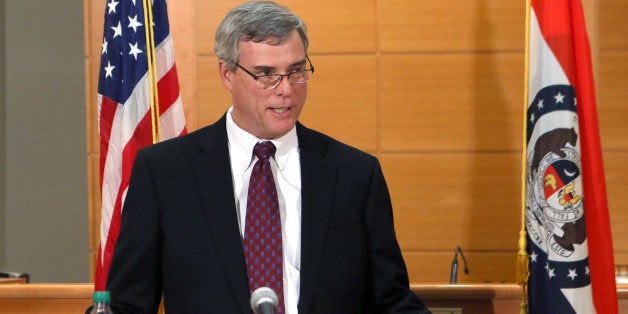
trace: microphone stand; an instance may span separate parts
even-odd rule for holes
[[[466,260],[460,247],[458,246],[455,251],[454,260],[453,258],[450,276],[450,283],[452,284],[456,284],[457,282],[458,262],[458,253],[462,257],[464,265],[464,274],[468,274],[469,270],[468,269]]]

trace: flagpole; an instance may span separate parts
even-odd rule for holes
[[[159,115],[160,117],[159,107],[156,70],[155,61],[155,50],[152,7],[152,0],[143,0],[146,41],[146,44],[148,68],[147,74],[149,81],[149,93],[151,118],[152,134],[152,142],[156,143],[160,141],[160,126]]]
[[[516,269],[516,277],[517,283],[522,287],[522,301],[520,305],[520,313],[523,314],[527,313],[527,304],[528,300],[527,293],[527,289],[529,274],[529,257],[527,253],[527,234],[525,225],[526,215],[526,188],[527,154],[527,112],[529,92],[529,78],[530,34],[530,14],[531,0],[526,0],[525,42],[524,81],[524,97],[522,132],[522,150],[521,195],[521,228],[519,235]]]

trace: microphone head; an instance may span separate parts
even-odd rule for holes
[[[278,304],[278,298],[275,292],[271,288],[265,287],[260,287],[253,292],[250,299],[250,304],[252,309],[254,313],[257,313],[260,304],[265,303],[271,304],[275,308]]]

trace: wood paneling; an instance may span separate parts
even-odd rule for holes
[[[85,54],[88,56],[100,56],[102,51],[103,37],[104,10],[106,1],[101,0],[97,1],[89,0],[84,1],[85,16],[87,20],[85,22],[85,28],[87,32],[85,38]]]
[[[218,59],[214,56],[199,56],[197,60],[198,67],[197,72],[198,74],[196,80],[198,84],[196,98],[197,100],[196,115],[195,119],[199,128],[214,122],[225,113],[232,103],[230,94],[223,86],[220,79],[218,69]]]
[[[628,255],[628,209],[628,199],[626,196],[628,177],[628,151],[624,151],[618,152],[606,152],[604,156],[605,175],[606,179],[609,213],[611,220],[611,229],[613,237],[613,244],[615,252],[622,252],[626,255]],[[628,264],[628,256],[622,259],[616,259],[617,264]]]
[[[508,251],[480,251],[464,250],[464,255],[467,261],[469,273],[465,275],[462,257],[458,256],[459,265],[458,269],[457,282],[461,284],[470,283],[488,283],[515,282],[515,270],[516,254]],[[455,246],[444,250],[436,251],[404,251],[404,259],[407,265],[410,282],[415,283],[433,283],[446,284],[450,282],[450,277],[455,248]]]
[[[598,94],[598,110],[601,138],[604,150],[628,150],[627,128],[628,118],[628,88],[626,88],[628,81],[628,49],[622,50],[601,51],[599,65],[599,79],[597,80]]]
[[[292,0],[294,1],[276,1],[287,6],[304,20],[307,26],[310,40],[310,53],[347,53],[374,52],[376,45],[376,20],[375,1],[347,0],[340,1],[328,0],[317,1],[316,3]],[[213,49],[215,30],[222,19],[230,9],[241,3],[241,1],[228,0],[224,1],[196,0],[196,11],[204,17],[197,20],[196,28],[198,48],[198,54],[213,54]]]
[[[462,246],[469,263],[470,275],[458,274],[459,282],[514,281],[514,262],[520,225],[521,153],[524,65],[525,3],[514,1],[363,0],[315,1],[280,0],[306,21],[310,38],[310,56],[317,70],[309,85],[308,99],[301,120],[304,124],[378,156],[387,179],[393,203],[397,234],[413,282],[447,282],[455,247]],[[628,265],[628,199],[624,195],[628,187],[628,111],[626,107],[628,74],[628,5],[621,1],[603,0],[585,0],[588,22],[592,46],[598,96],[598,110],[606,173],[609,206],[616,261]],[[217,120],[231,104],[230,96],[219,80],[216,58],[213,54],[214,32],[224,14],[242,1],[180,0],[168,9],[188,130],[193,131]],[[87,111],[91,264],[93,268],[98,248],[100,212],[99,206],[97,107],[96,96],[105,0],[85,1]]]
[[[175,5],[168,5],[171,35],[174,43],[175,57],[182,101],[186,119],[186,125],[188,129],[197,129],[198,125],[195,118],[196,114],[196,96],[197,84],[196,80],[197,76],[197,61],[196,50],[197,42],[193,40],[196,36],[195,30],[196,13],[194,7],[195,0],[177,0]]]
[[[614,255],[615,265],[622,265],[625,267],[628,263],[628,250],[623,250],[615,245],[614,251]],[[626,232],[626,230],[623,231]],[[615,241],[614,244],[616,243]]]
[[[383,151],[463,151],[467,152],[504,150],[511,151],[521,149],[523,83],[524,57],[522,53],[462,53],[458,54],[429,54],[383,55],[380,59],[379,79],[382,127],[381,132]]]
[[[328,134],[334,134],[335,138],[367,151],[373,152],[377,151],[377,108],[378,104],[376,78],[373,74],[376,72],[376,57],[372,55],[331,55],[312,55],[311,60],[315,67],[315,72],[308,86],[308,99],[300,120],[307,126]]]
[[[101,218],[100,185],[100,158],[98,154],[90,154],[87,159],[88,181],[89,179],[88,191],[89,195],[88,200],[89,211],[88,215],[90,220],[89,222],[90,228],[93,232],[90,232],[90,236],[89,243],[93,253],[97,253],[100,242],[100,222]]]
[[[394,207],[395,220],[398,239],[403,250],[414,251],[436,251],[460,246],[467,250],[492,251],[498,250],[507,251],[513,249],[516,244],[520,225],[520,157],[518,153],[503,154],[494,153],[459,154],[455,153],[433,153],[429,154],[382,154],[380,159],[387,179]]]
[[[480,1],[457,0],[453,1],[430,0],[426,1],[406,0],[387,0],[378,2],[379,26],[378,33],[380,41],[379,47],[382,52],[454,52],[485,51],[510,51],[514,50],[523,51],[525,16],[525,2],[496,0]]]
[[[195,37],[190,39],[196,43],[196,53],[199,55],[213,54],[213,49],[215,32],[220,22],[229,10],[241,3],[240,1],[232,0],[215,1],[211,0],[195,0],[194,5],[195,11],[198,18],[194,20],[195,24]]]
[[[280,1],[300,16],[306,23],[310,40],[310,53],[327,53],[338,54],[376,52],[376,21],[377,13],[375,0],[345,0],[341,1],[333,0],[320,0],[315,3],[296,0],[290,1]]]
[[[0,285],[0,313],[39,313],[43,314],[82,313],[92,304],[93,285],[82,284],[80,285],[50,285],[28,284]]]
[[[513,284],[489,283],[462,284],[454,285],[430,283],[428,284],[412,284],[410,288],[416,294],[421,297],[428,307],[435,313],[516,313],[520,305],[522,294],[521,287]],[[91,298],[94,285],[23,285],[0,285],[0,313],[42,314],[47,313],[61,314],[66,313],[82,313],[92,303]],[[618,284],[617,289],[619,312],[624,314],[628,308],[628,290],[626,285]],[[164,313],[163,306],[159,308],[158,314]]]
[[[628,133],[628,113],[626,100],[628,99],[628,42],[628,3],[621,1],[607,1],[599,1],[599,53],[597,79],[598,113],[605,171],[609,212],[611,223],[615,261],[616,265],[624,265],[628,264],[628,201],[625,195],[628,188],[628,141],[626,137]]]
[[[628,50],[628,39],[626,35],[628,32],[628,2],[624,1],[603,0],[599,0],[599,22],[599,28],[598,42],[601,50]],[[586,25],[595,24],[590,22]]]
[[[86,113],[86,122],[87,128],[86,133],[88,137],[87,140],[88,153],[97,153],[100,151],[100,147],[98,117],[98,81],[100,66],[100,57],[90,56],[86,58],[86,94],[85,96],[87,104]]]

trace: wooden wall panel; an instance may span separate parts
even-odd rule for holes
[[[367,151],[377,152],[377,109],[378,101],[376,80],[374,74],[376,70],[376,59],[374,55],[354,55],[350,56],[342,55],[312,55],[311,60],[315,67],[315,72],[308,86],[308,99],[300,119],[305,125],[331,135],[340,140]]]
[[[100,238],[99,233],[100,229],[101,213],[100,207],[101,203],[100,192],[100,184],[92,184],[89,186],[88,193],[89,219],[90,230],[94,230],[96,232],[90,232],[89,242],[90,248],[95,248],[94,253],[97,253],[98,247],[100,243]],[[99,154],[91,154],[87,159],[87,173],[89,182],[99,182],[100,162]]]
[[[213,1],[215,0],[198,0],[194,2],[194,9],[198,18],[194,20],[195,24],[195,36],[192,40],[196,43],[196,55],[202,55],[213,54],[213,50],[215,31],[220,22],[229,10],[242,2],[233,0]]]
[[[628,108],[627,104],[628,96],[628,88],[626,88],[628,80],[628,49],[626,50],[619,50],[601,51],[599,65],[600,65],[597,83],[598,91],[598,110],[601,138],[604,149],[609,150],[615,150],[617,149],[628,150],[628,142],[626,130],[626,125],[628,121]]]
[[[525,16],[525,2],[496,0],[480,1],[457,0],[453,1],[430,0],[426,1],[405,0],[378,1],[380,50],[384,52],[452,52],[485,51],[510,51],[514,50],[523,51]]]
[[[599,21],[599,45],[601,50],[628,50],[628,39],[626,35],[628,32],[628,2],[624,1],[604,0],[599,0]],[[593,24],[595,23],[587,23],[587,25]]]
[[[100,59],[99,57],[91,56],[86,59],[86,124],[88,127],[87,132],[87,170],[88,214],[90,261],[90,280],[93,280],[96,258],[97,258],[100,241],[101,201],[100,200],[100,158],[99,154],[100,148],[100,142],[98,122],[97,96],[98,88],[98,78]]]
[[[596,86],[597,90],[598,112],[600,127],[601,140],[604,152],[604,160],[609,212],[611,221],[615,262],[618,266],[628,264],[628,213],[628,200],[625,196],[626,186],[628,179],[628,142],[626,138],[628,115],[626,104],[628,97],[628,89],[625,88],[628,83],[628,38],[625,34],[628,30],[628,4],[620,1],[600,1],[599,10],[599,54]]]
[[[614,251],[615,263],[621,265],[628,265],[628,200],[625,196],[628,185],[628,141],[625,137],[628,133],[628,115],[626,99],[628,99],[628,45],[628,3],[624,1],[599,0],[599,32],[598,36],[599,52],[597,61],[598,69],[596,78],[598,110],[606,180],[608,202]]]
[[[86,132],[87,136],[87,147],[90,154],[99,152],[99,147],[100,143],[99,136],[97,98],[98,90],[98,79],[100,67],[100,56],[90,56],[86,58],[86,96],[85,94],[86,102],[89,104],[86,109],[86,124],[87,128]]]
[[[458,256],[459,266],[457,280],[458,284],[473,283],[490,283],[515,282],[515,269],[516,255],[510,252],[486,251],[488,252],[471,252],[463,251],[468,264],[469,274],[464,274],[463,260]],[[449,283],[455,247],[439,251],[404,252],[404,260],[406,261],[409,277],[411,283],[435,283],[444,284]]]
[[[414,251],[435,251],[462,246],[465,250],[478,251],[512,250],[516,245],[520,223],[520,157],[518,153],[484,153],[468,154],[446,153],[414,154],[391,154],[385,153],[380,158],[388,183],[394,207],[395,221],[398,239],[403,250]]]
[[[310,39],[310,53],[355,53],[376,52],[376,0],[345,0],[341,1],[333,0],[320,0],[315,3],[296,0],[278,2],[287,6],[301,17],[305,22],[308,28],[308,35]]]
[[[100,167],[100,157],[98,153],[88,154],[87,161],[88,187],[88,215],[89,237],[88,241],[90,250],[90,281],[93,282],[100,241],[101,204],[100,189]]]
[[[84,5],[86,21],[85,20],[86,38],[85,42],[86,48],[86,55],[95,56],[100,56],[102,50],[103,38],[104,9],[106,4],[106,2],[102,0],[97,1],[89,0],[85,0]]]
[[[384,55],[380,58],[380,94],[382,128],[381,132],[383,151],[454,151],[521,150],[521,144],[523,100],[523,53],[494,53],[478,54],[462,53],[460,54],[430,54]]]
[[[93,285],[81,284],[32,284],[4,284],[0,286],[0,314],[58,314],[83,313],[92,302]]]
[[[618,151],[606,152],[604,156],[608,203],[611,222],[611,227],[613,238],[614,251],[622,251],[628,255],[628,211],[628,199],[626,196],[628,177],[628,150]],[[628,264],[628,257],[623,259],[616,259],[617,263]]]
[[[85,57],[85,98],[89,103],[96,104],[98,101],[98,72],[100,69],[100,58],[93,56]],[[87,151],[90,153],[96,153],[100,151],[99,143],[98,124],[98,106],[86,106],[85,111],[85,122],[87,138]]]
[[[375,1],[347,0],[340,1],[330,0],[317,1],[316,3],[293,0],[294,1],[276,1],[287,6],[301,17],[306,23],[311,44],[309,53],[374,52],[376,45],[376,20]],[[197,30],[198,54],[213,54],[213,49],[215,30],[222,19],[229,10],[242,2],[230,0],[223,1],[203,0],[196,0],[196,11],[203,14],[204,18],[198,20],[196,26]]]
[[[624,250],[619,250],[615,248],[614,250],[614,254],[615,266],[619,265],[625,268],[628,264],[628,251]],[[614,237],[614,239],[614,245],[616,242]]]
[[[195,0],[177,0],[175,5],[169,5],[168,10],[170,25],[170,32],[173,39],[177,72],[180,85],[180,90],[186,121],[187,128],[193,130],[199,127],[196,120],[196,87],[197,89],[196,76],[197,67],[196,60],[196,46],[197,42],[191,39],[195,38],[195,27],[196,13],[194,9],[194,4]]]
[[[209,56],[199,56],[197,60],[198,68],[198,74],[196,79],[197,83],[197,93],[196,97],[197,101],[196,116],[195,118],[199,128],[214,122],[223,115],[232,103],[230,94],[223,86],[220,79],[218,71],[218,60],[213,54]]]
[[[455,247],[459,245],[464,249],[471,270],[469,275],[459,274],[459,282],[514,282],[514,261],[520,224],[520,194],[525,2],[497,0],[470,1],[406,0],[324,0],[315,2],[282,0],[281,4],[287,5],[305,20],[309,29],[311,58],[316,68],[301,121],[340,140],[377,155],[382,163],[392,197],[398,238],[413,282],[447,282]],[[584,0],[590,34],[598,89],[599,115],[616,261],[628,265],[628,202],[624,195],[628,185],[628,122],[626,106],[628,75],[628,5],[619,0]],[[192,131],[215,121],[231,104],[230,96],[219,80],[213,48],[215,27],[228,11],[242,1],[182,0],[169,8],[171,27],[188,130]],[[91,1],[85,0],[87,114],[89,183],[90,241],[92,270],[98,249],[100,212],[98,170],[97,105],[95,96],[101,48],[105,0]]]

